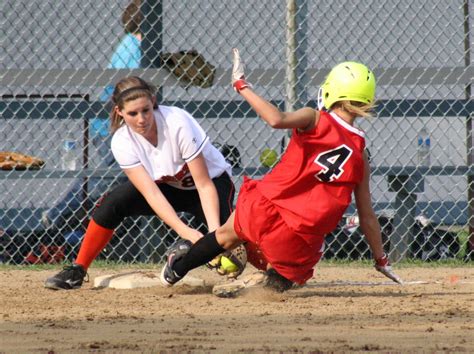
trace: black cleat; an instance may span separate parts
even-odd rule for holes
[[[171,287],[172,286],[179,281],[184,277],[176,274],[172,268],[175,261],[181,258],[188,253],[192,245],[190,241],[184,240],[178,240],[167,252],[167,257],[166,262],[162,269],[160,279],[162,284],[167,287]]]
[[[56,290],[69,290],[76,289],[81,287],[85,277],[87,276],[87,273],[81,265],[73,264],[69,266],[65,266],[63,270],[57,274],[52,277],[48,278],[45,283],[45,288]]]
[[[271,268],[266,271],[266,273],[268,277],[265,287],[277,292],[281,293],[286,291],[289,290],[294,287],[295,284],[291,281],[284,277],[280,274],[273,268]]]

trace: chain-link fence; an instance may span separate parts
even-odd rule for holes
[[[307,105],[315,107],[316,92],[329,68],[342,61],[358,60],[373,68],[377,78],[378,116],[371,121],[361,121],[360,126],[366,133],[372,168],[371,185],[374,205],[382,225],[385,247],[395,261],[405,257],[428,260],[450,258],[472,260],[474,247],[473,117],[471,48],[472,44],[473,3],[469,0],[348,1],[288,0],[235,1],[199,0],[135,0],[138,11],[123,15],[130,1],[68,1],[8,0],[2,2],[2,19],[0,127],[0,150],[21,152],[42,158],[46,162],[42,170],[1,170],[0,233],[0,261],[19,264],[73,260],[95,203],[102,194],[125,178],[111,158],[107,122],[109,109],[107,87],[128,74],[138,75],[160,86],[158,97],[161,103],[185,108],[201,123],[215,144],[232,152],[226,154],[235,167],[233,179],[238,190],[243,174],[259,177],[266,169],[258,159],[265,148],[282,154],[287,135],[265,125],[230,87],[231,47],[238,47],[246,65],[248,79],[259,93],[283,109],[292,110]],[[160,261],[166,248],[177,237],[156,218],[141,217],[124,221],[101,256],[111,260],[134,262]],[[211,88],[186,87],[161,65],[160,53],[195,49],[217,68]],[[325,258],[365,258],[370,254],[359,228],[355,207],[351,206],[339,228],[327,237]],[[140,37],[124,34],[124,19],[139,26]],[[63,164],[66,145],[76,159]]]

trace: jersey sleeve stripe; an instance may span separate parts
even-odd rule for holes
[[[141,162],[139,161],[131,164],[121,165],[119,166],[123,169],[127,169],[135,167],[141,165]]]

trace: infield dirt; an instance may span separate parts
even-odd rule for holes
[[[330,266],[323,263],[315,271],[315,276],[306,286],[280,295],[256,289],[236,299],[222,299],[211,295],[211,285],[222,280],[218,275],[204,268],[189,273],[203,279],[210,285],[197,288],[184,287],[166,289],[159,287],[125,290],[92,288],[93,280],[75,291],[53,291],[43,288],[44,280],[59,270],[1,270],[0,353],[126,353],[189,352],[193,353],[262,352],[375,352],[388,353],[437,352],[474,352],[474,267],[402,268],[396,271],[408,284],[401,286],[389,283],[384,277],[367,266]],[[131,269],[99,269],[92,267],[89,272],[91,280],[98,275],[127,272]],[[245,272],[253,271],[250,267]]]

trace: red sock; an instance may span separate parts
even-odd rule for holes
[[[92,262],[109,242],[113,235],[114,230],[112,229],[105,228],[99,225],[92,219],[91,219],[88,226],[81,245],[75,264],[80,264],[86,271]]]

